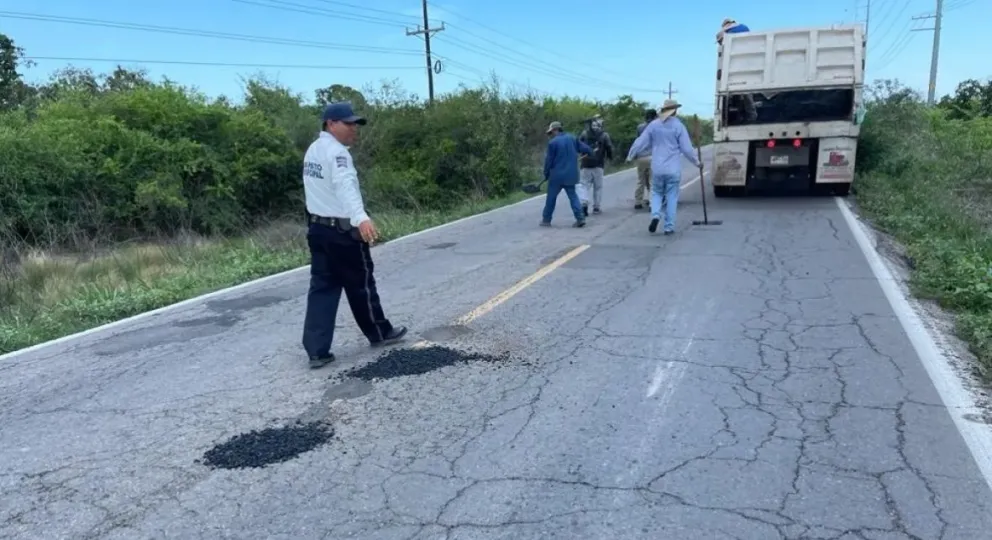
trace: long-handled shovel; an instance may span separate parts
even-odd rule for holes
[[[526,184],[521,187],[522,191],[526,193],[533,194],[539,193],[541,190],[541,186],[546,182],[543,180],[536,184]]]
[[[693,124],[694,138],[696,143],[697,153],[699,164],[699,182],[701,191],[704,220],[693,220],[692,225],[721,225],[723,220],[708,220],[708,215],[706,197],[706,192],[704,176],[704,170],[701,151],[700,140],[700,125],[698,116],[693,115]]]
[[[540,183],[534,184],[533,183],[524,185],[521,188],[523,192],[531,194],[535,194],[541,192],[541,186],[547,181],[543,179]],[[582,158],[586,157],[585,154],[580,154],[579,157],[580,162]]]

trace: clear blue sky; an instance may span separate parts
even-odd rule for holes
[[[815,1],[773,0],[751,3],[723,0],[674,3],[639,0],[504,0],[499,2],[442,0],[430,3],[432,26],[445,22],[447,28],[432,40],[432,50],[442,57],[443,71],[434,78],[437,93],[453,90],[460,82],[475,85],[492,70],[508,83],[528,85],[543,92],[609,99],[625,92],[656,105],[671,81],[688,113],[710,114],[714,86],[714,36],[723,17],[733,17],[755,29],[864,21],[867,0]],[[420,21],[420,0],[265,0],[49,0],[42,2],[4,0],[0,11],[93,19],[359,47],[359,51],[241,41],[12,18],[0,14],[0,31],[9,34],[30,56],[264,64],[288,64],[318,66],[305,69],[279,67],[261,69],[271,77],[312,99],[314,89],[336,83],[360,87],[383,80],[397,80],[408,92],[427,95],[422,40],[405,35],[404,26],[413,29]],[[910,17],[933,13],[934,0],[872,0],[869,34],[868,79],[895,78],[925,92],[933,32],[909,30],[932,25],[932,20],[914,21]],[[992,14],[992,0],[946,0],[937,95],[948,93],[963,79],[992,77],[985,46],[975,46]],[[143,64],[156,79],[164,75],[214,96],[222,94],[241,99],[241,77],[258,72],[260,68],[126,63],[127,68]],[[38,60],[38,66],[26,71],[27,79],[37,81],[70,62],[63,60]],[[101,73],[115,67],[111,62],[72,61]],[[362,66],[374,69],[329,69],[320,66]],[[321,14],[299,13],[302,5]]]

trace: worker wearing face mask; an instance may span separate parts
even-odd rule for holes
[[[599,214],[601,209],[605,162],[613,158],[614,147],[608,133],[604,131],[602,118],[597,115],[589,123],[589,127],[581,133],[579,140],[592,148],[593,154],[582,159],[580,163],[580,181],[584,188],[580,194],[584,214],[588,216],[588,209],[590,194],[592,199],[594,214]]]

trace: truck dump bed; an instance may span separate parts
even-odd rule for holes
[[[861,25],[835,25],[828,26],[726,34],[720,50],[718,77],[718,93],[740,93],[758,91],[794,89],[805,89],[863,85],[865,49],[863,29]]]

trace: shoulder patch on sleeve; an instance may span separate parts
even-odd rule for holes
[[[348,160],[346,156],[342,155],[336,155],[335,158],[336,168],[348,168]]]

